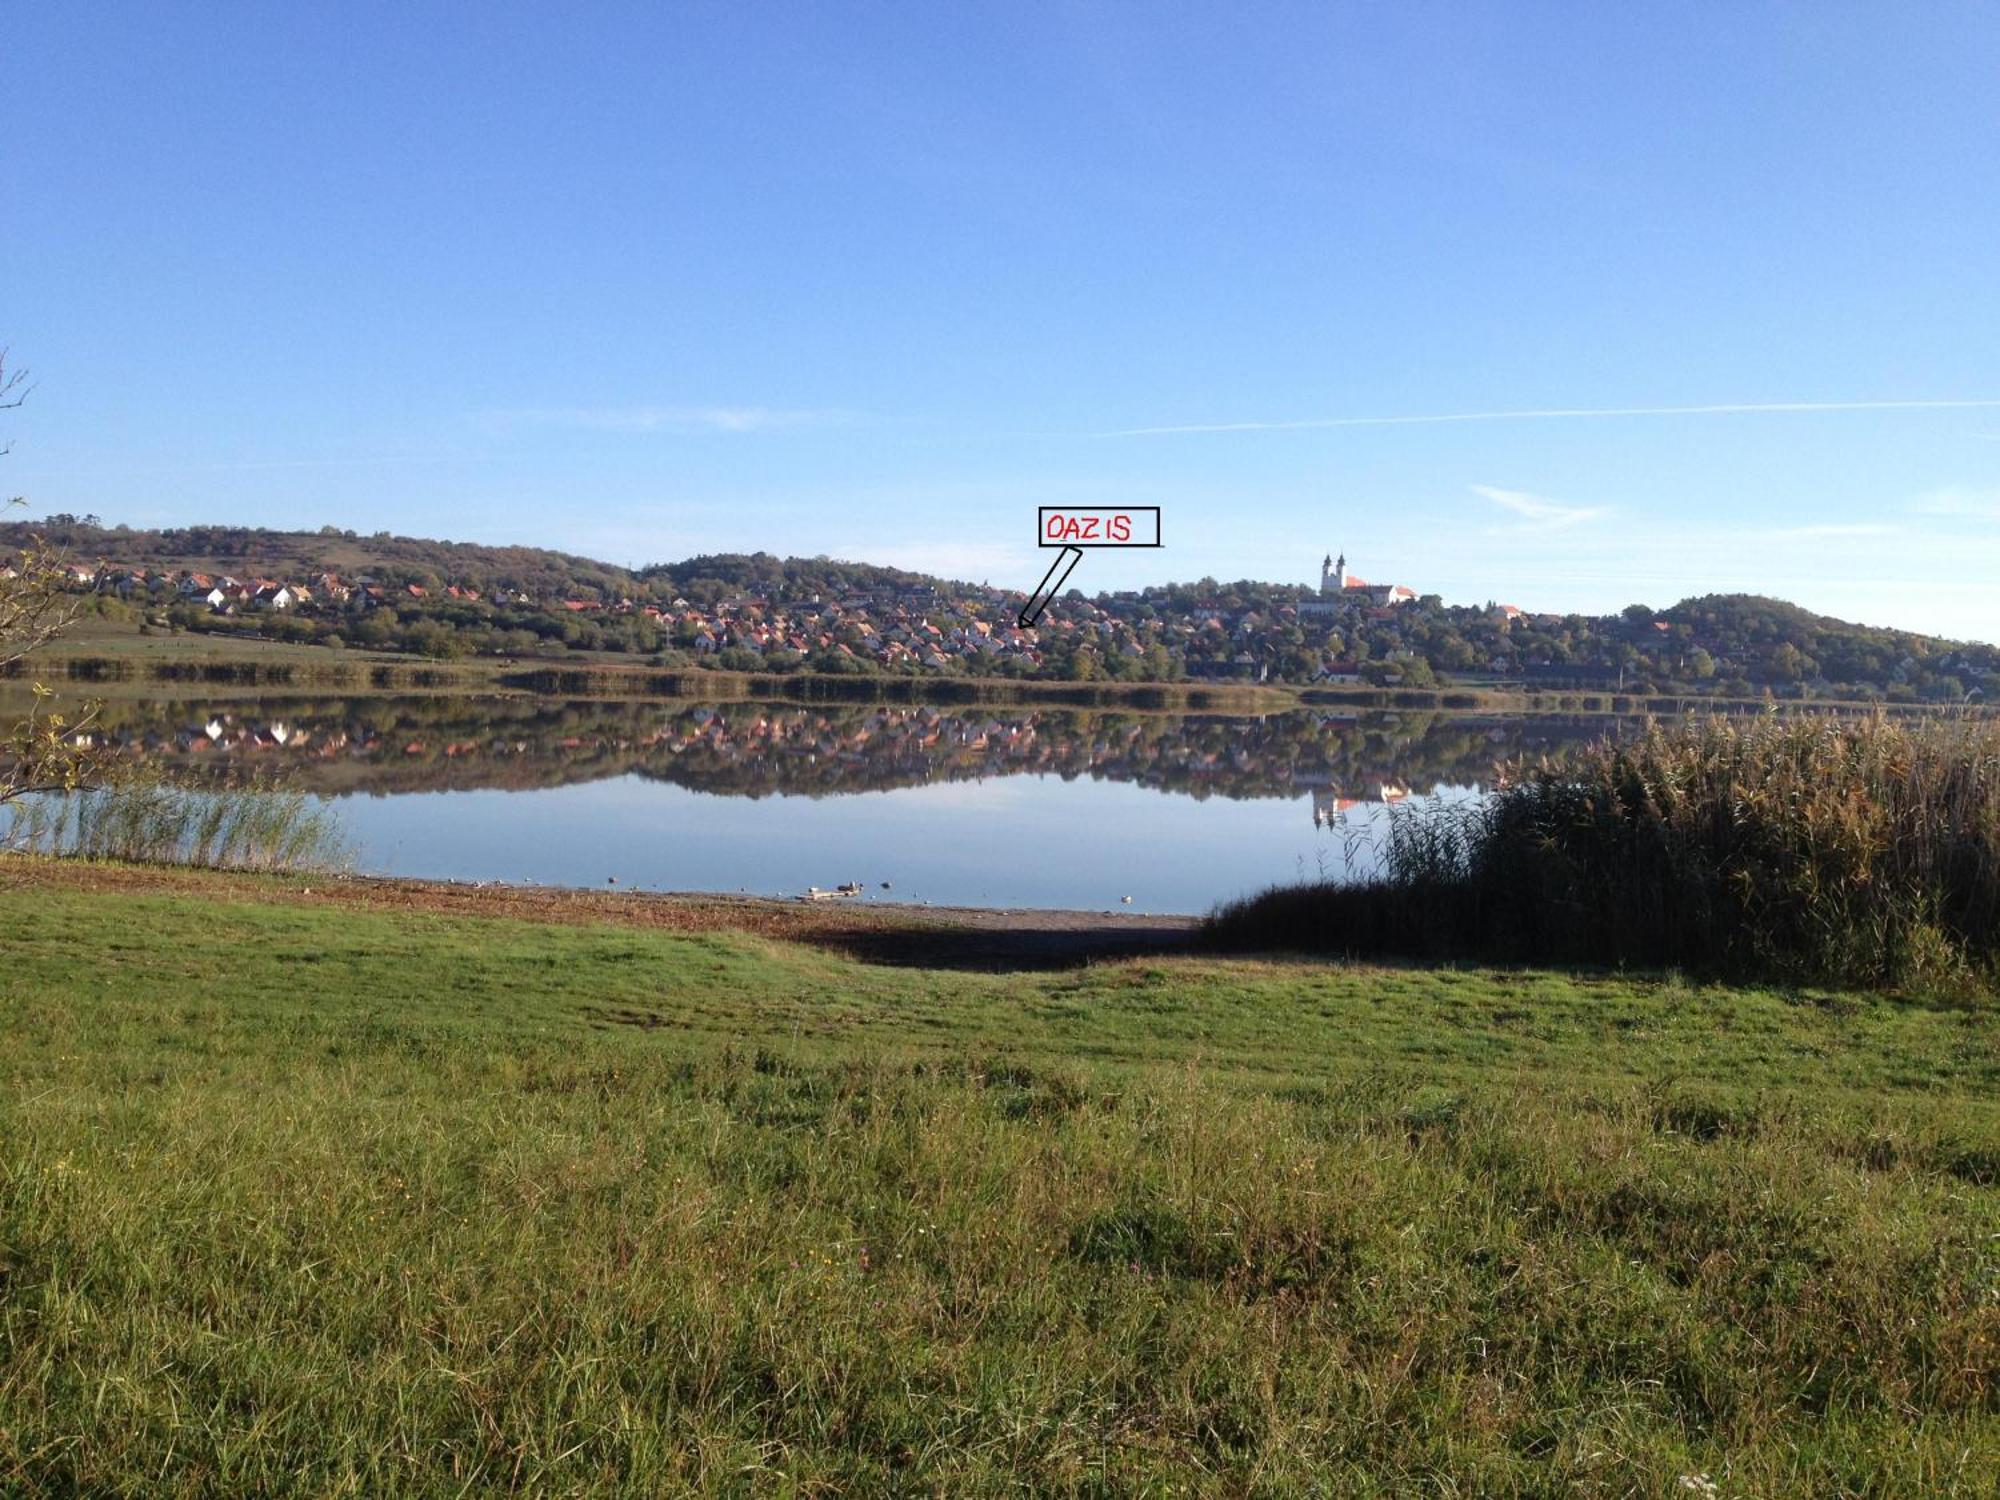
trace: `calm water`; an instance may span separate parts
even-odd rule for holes
[[[875,899],[959,904],[1099,908],[1188,913],[1280,881],[1364,867],[1387,810],[1400,803],[1477,794],[1499,759],[1558,747],[1603,732],[1605,720],[1315,713],[1246,717],[1013,709],[576,702],[518,699],[385,698],[373,699],[201,699],[112,705],[105,731],[122,752],[216,783],[262,774],[332,798],[361,871],[421,877],[790,895],[855,880]]]

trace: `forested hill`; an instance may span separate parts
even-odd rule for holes
[[[1899,669],[1940,662],[1965,663],[1975,671],[1990,672],[2000,668],[2000,653],[1991,646],[1955,642],[1914,632],[1851,623],[1812,612],[1794,604],[1764,596],[1719,593],[1688,599],[1655,616],[1693,641],[1710,643],[1711,656],[1718,645],[1732,660],[1760,662],[1777,679],[1819,677],[1846,682],[1889,684]]]
[[[758,593],[789,596],[818,594],[837,595],[852,592],[930,590],[944,595],[968,587],[961,583],[889,567],[824,558],[780,558],[767,553],[705,555],[673,563],[654,564],[639,570],[638,577],[657,588],[667,588],[691,598],[734,593]]]
[[[102,611],[131,619],[137,629],[216,632],[441,655],[559,656],[572,651],[613,651],[668,665],[713,665],[741,671],[790,670],[1158,681],[1185,678],[1423,686],[1444,682],[1518,684],[1542,689],[1860,698],[1946,703],[2000,694],[2000,650],[1843,621],[1760,596],[1709,594],[1657,611],[1637,603],[1612,616],[1555,614],[1492,604],[1450,605],[1433,594],[1391,607],[1361,595],[1330,608],[1304,585],[1206,580],[1055,601],[1034,632],[1013,629],[1026,575],[1009,591],[862,563],[729,553],[629,569],[544,549],[427,540],[326,528],[306,533],[207,525],[157,531],[105,527],[85,516],[0,524],[0,561],[36,534],[67,550]]]
[[[255,574],[284,579],[331,573],[434,588],[454,584],[491,594],[503,591],[552,598],[612,599],[669,591],[694,597],[743,592],[806,594],[878,589],[955,588],[949,581],[892,568],[820,558],[781,558],[766,553],[709,555],[633,569],[548,549],[411,538],[380,532],[365,535],[331,526],[308,532],[213,525],[154,530],[102,526],[91,518],[57,515],[39,521],[0,523],[0,551],[16,552],[35,534],[82,562],[217,573]]]
[[[391,584],[470,585],[490,593],[503,588],[556,597],[584,594],[593,597],[629,592],[634,586],[634,574],[618,566],[542,548],[487,545],[396,536],[384,531],[366,535],[329,526],[310,532],[214,525],[154,530],[101,526],[86,518],[58,515],[43,520],[0,524],[0,549],[14,551],[36,534],[81,562],[218,573],[254,574],[278,578],[302,578],[323,572],[376,577]]]

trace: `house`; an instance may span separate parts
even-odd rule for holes
[[[1315,683],[1339,686],[1351,686],[1361,684],[1363,680],[1359,665],[1351,660],[1340,659],[1326,661],[1314,678]]]

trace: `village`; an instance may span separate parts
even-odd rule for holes
[[[147,631],[162,629],[403,652],[430,657],[546,658],[605,651],[663,666],[701,666],[741,672],[808,672],[1057,680],[1273,682],[1331,688],[1514,686],[1540,691],[1620,692],[1677,689],[1731,696],[1872,697],[1896,701],[1964,701],[1991,693],[2000,661],[1993,650],[1851,627],[1749,595],[1690,601],[1662,613],[1637,605],[1610,617],[1531,613],[1511,603],[1454,606],[1403,583],[1369,583],[1331,554],[1320,563],[1318,587],[1209,580],[1087,597],[1076,590],[1056,599],[1032,629],[1019,626],[1020,592],[900,574],[859,564],[753,557],[731,577],[703,571],[703,560],[639,574],[553,574],[559,588],[525,568],[455,567],[446,543],[433,566],[394,565],[351,575],[327,569],[223,572],[129,561],[69,562],[66,583]]]
[[[299,578],[81,561],[67,565],[70,587],[115,599],[177,628],[324,643],[399,648],[430,654],[534,655],[582,649],[684,654],[697,663],[741,670],[786,669],[1076,678],[1304,680],[1332,686],[1400,682],[1420,656],[1400,617],[1418,595],[1404,585],[1374,586],[1347,572],[1344,559],[1324,565],[1319,593],[1276,586],[1215,586],[1193,593],[1179,588],[1060,598],[1032,629],[1018,625],[1019,593],[985,586],[917,582],[865,588],[795,590],[767,583],[692,599],[673,591],[550,594],[501,583],[313,572]],[[1491,622],[1502,633],[1522,612],[1496,605]],[[1477,664],[1504,672],[1510,663],[1488,651]]]
[[[285,613],[319,621],[357,620],[379,610],[393,617],[432,615],[451,606],[486,606],[477,612],[500,623],[546,621],[639,626],[631,642],[644,650],[670,644],[705,658],[728,652],[764,657],[786,653],[801,659],[820,652],[888,669],[950,669],[954,662],[1016,663],[1032,670],[1044,659],[1038,635],[1010,622],[1004,594],[955,602],[947,609],[931,587],[789,601],[752,593],[701,606],[684,598],[540,597],[524,589],[483,590],[466,582],[431,585],[320,573],[305,580],[72,564],[70,584],[143,606],[190,605],[220,619]],[[1119,649],[1111,632],[1067,616],[1050,629],[1104,636],[1110,649]],[[561,642],[571,629],[541,636]]]

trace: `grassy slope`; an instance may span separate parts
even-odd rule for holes
[[[1650,980],[1165,959],[1025,976],[873,968],[772,939],[323,905],[295,881],[153,896],[34,884],[8,892],[0,1007],[0,1489],[146,1493],[742,1490],[1116,1491],[1187,1481],[1212,1490],[1676,1493],[1681,1474],[1706,1474],[1724,1494],[1985,1493],[2000,1446],[2000,1107],[1993,1017],[1875,1000],[1702,990]]]

